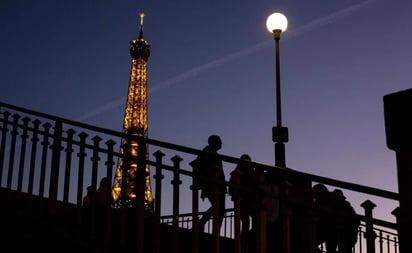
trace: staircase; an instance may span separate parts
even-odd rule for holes
[[[218,234],[198,232],[198,219],[202,212],[199,208],[199,191],[191,162],[201,151],[196,149],[150,139],[142,138],[38,112],[0,102],[0,200],[2,204],[0,210],[0,225],[4,247],[9,246],[19,250],[36,249],[44,251],[70,252],[77,251],[104,252],[127,252],[180,253],[189,252],[196,253],[241,252],[238,205],[240,200],[236,200],[228,211],[222,231]],[[93,207],[87,208],[82,206],[82,200],[89,185],[95,188],[102,177],[108,177],[112,182],[115,161],[122,155],[117,152],[121,138],[130,138],[138,142],[141,147],[149,146],[155,152],[146,160],[146,150],[141,150],[139,163],[149,165],[154,179],[154,208],[149,210],[142,202],[131,208]],[[300,253],[316,253],[323,248],[315,243],[316,215],[311,189],[300,190],[287,184],[277,185],[281,191],[277,194],[263,190],[269,186],[263,184],[256,190],[258,210],[256,229],[256,253],[280,251],[269,247],[274,240],[268,233],[266,218],[269,214],[265,204],[259,200],[268,197],[278,200],[283,209],[277,211],[285,234],[292,232],[289,240],[280,243],[286,252],[296,253],[291,246],[305,243],[306,247]],[[371,201],[365,200],[365,213],[359,216],[362,222],[358,243],[354,249],[356,253],[398,252],[397,224],[375,219],[371,210],[375,207]],[[398,200],[398,194],[370,187],[304,173],[293,170],[251,162],[255,169],[290,182],[296,182],[303,178],[311,183],[319,183],[375,197]],[[289,215],[292,210],[302,210],[308,216],[303,220],[305,237],[293,237],[294,228],[288,225],[293,217]],[[192,209],[189,214],[182,214],[182,193]],[[237,158],[221,155],[223,161],[234,166],[242,161]],[[137,177],[142,187],[146,175],[141,172]],[[165,155],[171,155],[171,165],[162,161]],[[144,187],[135,192],[144,199]],[[164,210],[170,210],[168,221],[165,217]],[[383,243],[387,243],[388,250],[384,251]],[[181,162],[188,161],[189,168]],[[228,186],[230,182],[219,182]],[[182,186],[182,182],[190,184]]]

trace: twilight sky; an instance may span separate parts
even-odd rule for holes
[[[287,16],[289,23],[288,30],[281,35],[280,45],[282,108],[283,124],[289,128],[289,141],[286,145],[286,165],[292,169],[397,192],[395,153],[386,147],[383,107],[383,95],[411,88],[412,32],[411,25],[412,1],[358,0],[206,0],[143,1],[83,0],[62,1],[48,0],[1,0],[0,5],[0,101],[114,130],[121,130],[130,71],[129,41],[138,36],[139,12],[145,12],[144,35],[151,45],[151,55],[148,62],[148,75],[149,137],[200,149],[204,147],[210,134],[219,134],[223,141],[222,154],[238,157],[244,153],[249,153],[253,160],[274,165],[274,145],[271,139],[271,129],[275,122],[275,53],[273,36],[265,28],[266,17],[273,12],[281,12]],[[394,202],[380,202],[373,200],[378,206],[375,212],[393,220],[389,213],[397,206]],[[366,199],[350,199],[358,211],[364,213],[358,205]],[[227,174],[234,168],[227,167]]]

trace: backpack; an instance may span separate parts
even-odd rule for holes
[[[341,210],[350,216],[349,217],[346,224],[346,230],[345,235],[349,241],[350,242],[354,244],[356,243],[358,236],[358,231],[360,224],[360,219],[352,206],[349,201],[344,200],[343,207],[344,210]]]
[[[195,165],[196,169],[195,172],[198,177],[198,185],[200,189],[200,190],[204,189],[205,183],[203,179],[207,174],[207,170],[206,166],[205,166],[197,160],[196,161]]]

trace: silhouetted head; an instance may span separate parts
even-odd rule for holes
[[[208,138],[208,143],[209,147],[210,147],[214,150],[216,151],[220,149],[221,149],[222,145],[222,142],[220,136],[216,135],[210,135]]]
[[[242,154],[240,157],[240,159],[251,161],[251,157],[247,154]]]
[[[100,187],[110,187],[110,183],[107,177],[105,177],[101,179],[100,183]]]
[[[316,202],[324,202],[329,200],[330,198],[330,193],[326,186],[323,184],[316,184],[313,188],[316,200]]]
[[[244,173],[249,174],[253,173],[253,167],[250,165],[245,163],[241,163],[238,165],[238,169]],[[242,154],[240,157],[240,159],[250,161],[252,161],[251,157],[247,154]]]
[[[92,194],[94,191],[94,189],[92,185],[91,185],[87,187],[87,194]]]
[[[333,190],[331,194],[332,196],[332,198],[341,200],[345,200],[346,198],[343,193],[342,190],[338,189],[334,189],[336,190]]]

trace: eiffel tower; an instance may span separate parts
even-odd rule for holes
[[[131,40],[130,44],[131,66],[127,99],[123,127],[123,133],[148,138],[148,121],[147,98],[147,61],[150,55],[150,44],[143,38],[143,22],[145,14],[140,12],[140,26],[138,39]],[[125,204],[128,207],[134,206],[136,198],[135,192],[136,186],[136,172],[141,169],[144,169],[146,173],[145,188],[145,205],[146,209],[151,209],[153,201],[150,178],[150,169],[148,164],[145,168],[138,168],[137,159],[137,153],[138,145],[137,141],[131,140],[126,138],[122,138],[121,143],[120,153],[127,156],[131,160],[127,164],[123,161],[122,156],[119,157],[116,169],[113,186],[112,193],[114,201],[114,207],[120,207]],[[130,147],[129,151],[122,149],[126,146]],[[127,187],[121,191],[123,182]],[[125,164],[129,168],[123,168]]]

